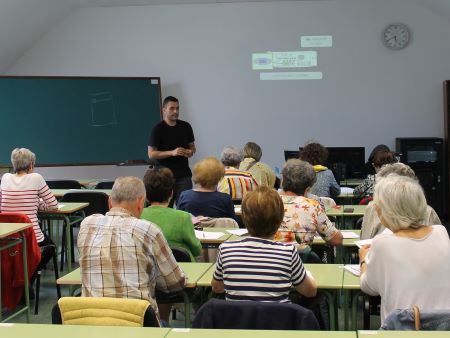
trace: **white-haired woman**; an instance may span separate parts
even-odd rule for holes
[[[37,173],[33,173],[36,158],[35,154],[28,149],[24,148],[17,148],[12,151],[11,160],[14,172],[13,174],[9,173],[4,174],[1,180],[0,191],[0,212],[10,212],[26,214],[30,219],[33,224],[33,228],[37,242],[41,246],[52,243],[49,239],[45,237],[39,225],[37,216],[38,210],[52,210],[57,209],[57,201],[52,192],[47,185],[43,177]]]
[[[427,208],[427,203],[422,189],[418,182],[411,178],[392,174],[376,182],[374,197],[374,204],[379,217],[384,226],[392,231],[392,234],[383,234],[375,237],[370,247],[366,246],[360,249],[359,253],[361,269],[361,290],[370,295],[381,295],[381,324],[389,314],[393,309],[405,309],[415,305],[424,310],[445,309],[450,308],[450,255],[450,242],[446,229],[441,225],[432,225],[424,224]]]

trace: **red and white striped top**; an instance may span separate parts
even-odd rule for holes
[[[39,225],[37,215],[38,210],[54,210],[58,208],[58,203],[52,192],[41,175],[37,173],[32,173],[21,176],[13,174],[7,173],[1,178],[0,193],[0,212],[13,212],[26,214],[30,219],[33,224],[33,228],[35,233],[36,239],[38,243],[44,240],[44,236]]]

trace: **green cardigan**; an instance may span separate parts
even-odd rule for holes
[[[202,246],[200,242],[196,237],[194,231],[194,227],[190,214],[186,212],[169,208],[158,206],[150,206],[144,209],[141,218],[149,221],[159,226],[166,239],[171,247],[181,247],[187,249],[191,257],[191,261],[195,261],[195,257],[200,254]]]

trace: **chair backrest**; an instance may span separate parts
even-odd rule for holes
[[[113,185],[115,181],[113,180],[102,180],[96,184],[95,189],[112,189]]]
[[[450,331],[450,309],[438,310],[420,311],[418,306],[416,305],[409,309],[397,309],[392,311],[386,318],[381,328],[383,330],[409,330],[440,331]]]
[[[82,187],[80,183],[78,181],[74,180],[58,180],[48,179],[50,180],[46,180],[46,182],[50,189],[81,189]]]
[[[191,258],[188,252],[185,248],[179,247],[170,247],[172,251],[174,257],[177,262],[191,262]]]
[[[52,324],[85,325],[112,326],[133,326],[158,327],[159,323],[155,313],[147,300],[120,298],[96,297],[61,297],[52,309]]]
[[[368,205],[370,201],[371,202],[373,199],[373,197],[369,196],[362,198],[359,203],[359,205]]]
[[[317,320],[312,311],[295,304],[287,304],[271,302],[243,301],[229,301],[217,299],[212,299],[201,307],[197,313],[193,323],[193,328],[232,329],[248,329],[295,330],[299,329],[306,330],[317,330],[320,328]]]
[[[18,213],[7,212],[4,212],[0,213],[0,223],[32,223],[28,216],[24,214]]]
[[[107,194],[103,192],[92,190],[85,190],[76,190],[67,192],[62,198],[60,202],[88,202],[89,206],[84,209],[86,217],[87,216],[98,213],[103,215],[109,211],[109,207],[108,200],[109,198]]]
[[[198,225],[202,228],[216,227],[217,228],[239,228],[238,224],[234,219],[230,218],[223,218],[201,217],[197,217],[198,223]]]
[[[13,310],[19,303],[23,293],[24,277],[22,254],[23,252],[23,244],[18,244],[1,251],[0,257],[1,261],[1,287],[2,305],[11,310]],[[41,251],[38,244],[32,226],[22,231],[26,240],[27,260],[28,278],[30,279],[37,268],[41,259]],[[27,215],[18,213],[0,213],[0,223],[32,223]],[[10,238],[20,238],[20,234],[16,233],[8,236]]]

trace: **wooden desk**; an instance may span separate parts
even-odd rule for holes
[[[367,207],[367,205],[337,205],[339,206],[327,208],[326,211],[327,216],[340,217],[362,217],[364,214]],[[345,212],[343,211],[347,208],[353,208],[353,212]]]
[[[360,185],[365,180],[363,179],[345,179],[340,181],[340,186],[345,186],[354,187]]]
[[[26,337],[64,338],[87,338],[120,337],[147,338],[164,338],[169,333],[170,329],[168,328],[152,328],[132,327],[110,326],[97,326],[75,325],[62,325],[40,324],[4,324],[0,326],[0,336],[5,337],[15,337],[19,338]]]
[[[368,331],[361,330],[357,332],[359,338],[420,338],[448,338],[450,334],[449,331],[385,331],[381,330],[375,331],[372,330]]]
[[[23,264],[24,280],[24,284],[25,306],[11,315],[4,319],[3,320],[2,313],[2,309],[0,309],[0,320],[1,322],[9,320],[15,317],[25,311],[28,324],[30,320],[29,288],[29,283],[27,261],[27,253],[26,238],[22,231],[33,226],[31,223],[0,223],[0,240],[7,242],[4,244],[0,244],[0,252],[18,244],[22,244],[22,256]],[[7,238],[11,235],[16,233],[18,233],[22,236],[18,238]],[[1,289],[1,257],[0,259],[0,291]],[[0,305],[1,303],[1,290],[0,292]]]
[[[220,338],[227,338],[231,337],[236,338],[357,338],[356,332],[322,331],[276,330],[241,330],[207,329],[172,329],[165,338],[209,338],[213,337]]]
[[[85,216],[82,210],[90,204],[86,202],[80,203],[69,202],[65,202],[59,206],[58,210],[46,211],[39,211],[38,218],[42,220],[61,220],[64,222],[64,226],[66,230],[66,243],[68,270],[69,272],[72,271],[72,256],[73,246],[71,229],[71,225],[79,222],[83,220]],[[77,211],[81,213],[79,217],[76,217],[72,219],[70,217],[77,213]],[[61,262],[61,269],[63,265],[63,262]]]
[[[188,288],[195,288],[197,285],[197,281],[215,264],[211,263],[193,263],[183,262],[178,264],[185,273],[188,278],[186,286]],[[80,268],[78,268],[59,278],[56,282],[60,285],[81,285],[81,272]]]

